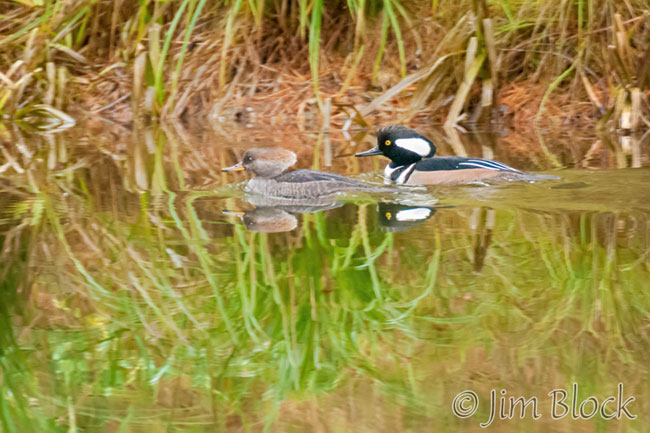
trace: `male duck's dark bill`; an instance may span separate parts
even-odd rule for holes
[[[355,156],[358,157],[372,156],[377,155],[381,155],[382,153],[382,151],[378,148],[380,147],[375,147],[371,149],[363,152],[356,153]]]
[[[222,172],[235,171],[241,171],[245,170],[245,169],[242,162],[240,162],[230,167],[228,167],[222,168]]]

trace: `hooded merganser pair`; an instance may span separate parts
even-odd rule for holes
[[[541,175],[522,172],[499,162],[484,159],[453,156],[434,157],[436,151],[436,147],[431,140],[406,127],[397,125],[391,125],[379,130],[377,137],[377,146],[367,151],[356,153],[357,157],[380,155],[385,156],[392,161],[385,167],[384,174],[387,181],[392,181],[398,184],[426,185],[463,184],[488,180],[529,181],[556,179],[560,177],[549,175]]]
[[[423,185],[448,184],[463,184],[488,180],[533,181],[560,178],[556,176],[534,174],[522,172],[499,162],[483,159],[452,156],[434,158],[436,147],[431,140],[404,126],[392,125],[378,131],[376,147],[364,152],[356,153],[357,157],[376,155],[383,155],[392,160],[384,170],[385,179],[400,184]],[[247,182],[246,191],[281,201],[309,200],[323,198],[341,192],[361,191],[372,192],[383,191],[375,187],[338,174],[304,169],[287,171],[297,160],[295,153],[280,148],[253,148],[245,152],[242,161],[221,171],[235,171],[248,170],[256,176]]]
[[[246,191],[252,193],[277,199],[279,205],[284,200],[288,201],[318,199],[341,192],[360,191],[378,191],[378,188],[370,186],[359,181],[337,174],[319,171],[303,169],[287,171],[297,160],[295,153],[287,150],[276,148],[254,148],[246,151],[241,162],[229,167],[223,168],[222,171],[237,171],[246,170],[252,172],[255,176],[247,182]]]

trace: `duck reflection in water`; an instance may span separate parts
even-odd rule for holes
[[[385,232],[404,232],[430,219],[438,211],[442,209],[452,209],[454,206],[431,207],[407,205],[395,203],[379,203],[377,207],[379,225]],[[472,211],[470,218],[471,238],[471,248],[468,255],[473,267],[474,272],[481,272],[485,263],[492,238],[492,232],[495,222],[495,210],[487,208],[477,208]]]
[[[256,232],[274,233],[290,231],[296,228],[298,224],[297,214],[314,213],[341,207],[344,202],[332,202],[328,204],[314,205],[272,206],[260,206],[250,210],[241,211],[223,210],[224,214],[238,217],[248,230]],[[385,232],[402,232],[420,224],[432,217],[437,212],[435,208],[420,206],[411,206],[392,203],[378,203],[377,208],[379,225]]]
[[[266,207],[262,207],[246,211],[236,211],[224,210],[223,213],[227,215],[238,216],[249,231],[265,233],[275,233],[291,231],[297,227],[298,221],[295,215],[280,208]]]
[[[402,232],[420,224],[432,217],[436,212],[435,208],[423,206],[412,206],[395,203],[379,203],[377,207],[378,217],[379,224],[384,231],[389,232]]]
[[[246,197],[246,202],[254,206],[251,210],[238,211],[224,210],[223,213],[227,215],[238,216],[248,230],[256,232],[274,233],[291,231],[297,227],[298,221],[295,214],[302,214],[319,212],[337,208],[344,205],[343,201],[336,200],[330,196],[311,199],[293,200],[288,204],[284,201],[280,201],[280,205],[277,199],[254,195],[250,195]]]

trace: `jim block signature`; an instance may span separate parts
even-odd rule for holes
[[[576,382],[572,386],[571,399],[567,400],[569,393],[564,389],[554,389],[547,393],[548,401],[541,405],[539,398],[535,396],[529,398],[508,395],[507,390],[502,389],[498,392],[494,388],[490,392],[490,409],[488,419],[478,424],[484,428],[489,427],[495,419],[507,420],[509,419],[530,417],[536,420],[547,414],[554,420],[562,419],[568,416],[575,420],[582,419],[590,419],[597,416],[607,420],[626,418],[631,419],[636,419],[638,415],[633,414],[628,406],[635,401],[634,395],[624,399],[624,385],[619,382],[616,394],[600,400],[594,396],[590,396],[579,401],[578,396],[579,387]],[[480,402],[477,393],[471,390],[466,390],[457,394],[452,402],[452,411],[458,418],[470,418],[475,414],[479,407]]]

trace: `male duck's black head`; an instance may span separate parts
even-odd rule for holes
[[[359,157],[377,155],[383,155],[391,159],[394,165],[399,166],[408,165],[419,161],[424,158],[429,158],[434,156],[436,151],[435,145],[428,139],[415,131],[400,125],[391,125],[379,130],[377,134],[377,146],[367,151],[358,153],[355,156]]]

